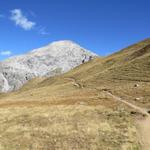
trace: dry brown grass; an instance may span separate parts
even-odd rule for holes
[[[113,149],[119,150],[125,147],[131,149],[138,147],[138,143],[136,139],[136,129],[132,124],[132,120],[128,116],[129,114],[124,111],[112,110],[99,105],[94,107],[76,104],[77,105],[59,105],[45,106],[19,107],[9,107],[0,109],[0,120],[1,124],[0,133],[0,148],[6,150],[13,150],[19,149],[23,150],[30,149],[41,150],[50,149],[60,149],[64,150],[71,149],[82,149],[86,150],[88,149],[92,150],[97,149]]]
[[[23,88],[18,91],[7,94],[0,94],[0,149],[9,150],[28,150],[56,150],[74,150],[108,150],[139,150],[141,149],[139,140],[137,134],[137,130],[135,124],[135,120],[142,117],[139,113],[131,114],[134,110],[126,105],[116,101],[106,94],[105,90],[108,90],[115,95],[124,99],[134,104],[145,108],[150,109],[150,61],[150,55],[149,51],[150,39],[144,41],[129,47],[113,55],[103,58],[97,58],[76,68],[65,74],[60,76],[45,79],[43,78],[33,80],[26,84]],[[135,84],[139,84],[139,87],[134,87]]]

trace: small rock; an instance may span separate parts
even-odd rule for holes
[[[146,111],[150,114],[150,110]]]
[[[76,104],[83,105],[87,105],[87,103],[82,101],[80,102],[79,102]]]
[[[136,114],[138,112],[134,111],[129,112],[132,114]]]
[[[135,98],[135,101],[138,101],[142,98]]]
[[[139,87],[140,85],[139,84],[135,84],[134,87]]]

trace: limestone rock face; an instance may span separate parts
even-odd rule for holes
[[[0,92],[7,92],[19,89],[19,88],[29,80],[35,77],[49,76],[53,76],[64,73],[83,63],[84,62],[89,61],[92,57],[96,57],[97,55],[81,47],[77,44],[71,41],[57,41],[59,42],[54,42],[44,47],[30,51],[30,52],[24,55],[20,55],[18,56],[12,57],[4,61],[0,62]]]

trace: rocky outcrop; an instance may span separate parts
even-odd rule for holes
[[[6,92],[16,90],[18,89],[29,80],[35,77],[48,76],[53,76],[64,73],[77,66],[83,63],[84,62],[89,61],[91,58],[96,56],[97,55],[81,47],[75,43],[71,41],[57,41],[59,42],[54,42],[44,47],[37,49],[34,50],[24,55],[16,56],[8,59],[2,62],[0,62],[0,92]]]

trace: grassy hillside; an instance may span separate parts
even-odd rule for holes
[[[149,110],[150,108],[150,38],[122,50],[110,56],[102,58],[96,58],[93,60],[77,67],[66,74],[56,77],[35,79],[23,86],[23,88],[15,92],[0,95],[0,123],[0,149],[9,150],[24,149],[47,150],[45,149],[54,150],[52,149],[71,150],[73,149],[78,150],[107,150],[140,150],[142,145],[137,126],[136,127],[136,122],[143,119],[143,114],[140,112],[131,108],[125,104],[118,101],[108,93],[110,93],[131,103]]]

